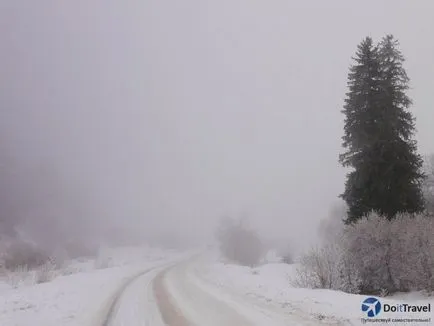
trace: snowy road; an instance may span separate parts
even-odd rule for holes
[[[153,283],[157,276],[169,266],[165,266],[149,269],[142,272],[129,279],[110,300],[101,316],[102,321],[99,325],[103,326],[159,326],[165,326],[160,313],[154,294],[153,287]]]
[[[315,325],[324,324],[316,320],[312,320],[308,314],[283,310],[276,306],[265,304],[255,300],[224,291],[200,278],[200,269],[201,259],[194,258],[180,263],[145,271],[139,275],[129,280],[114,299],[102,326],[222,326],[280,326]]]

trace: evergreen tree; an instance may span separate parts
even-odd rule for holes
[[[344,192],[341,196],[346,202],[348,206],[348,222],[356,219],[368,213],[372,208],[372,199],[370,198],[371,188],[373,185],[371,174],[372,174],[367,165],[367,158],[368,146],[374,142],[372,138],[375,134],[374,130],[373,113],[379,109],[380,71],[378,56],[378,49],[374,46],[371,38],[367,37],[358,46],[356,55],[353,59],[355,62],[351,68],[348,77],[348,87],[349,91],[346,95],[344,108],[342,112],[345,114],[345,122],[343,142],[343,147],[348,150],[340,156],[340,160],[343,165],[347,167],[352,167],[355,169],[348,174]]]
[[[340,156],[340,161],[344,166],[354,168],[347,176],[344,193],[340,196],[348,203],[348,213],[347,224],[356,221],[371,211],[376,211],[390,219],[400,212],[418,212],[423,210],[423,198],[421,189],[422,173],[422,159],[416,152],[416,142],[412,139],[415,129],[413,116],[408,110],[412,102],[406,94],[409,80],[403,66],[404,59],[398,48],[398,42],[389,34],[380,42],[379,46],[374,46],[371,38],[365,38],[358,47],[348,78],[348,91],[344,106],[345,122],[343,146],[347,151]]]

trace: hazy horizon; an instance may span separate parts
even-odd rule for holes
[[[338,164],[343,126],[342,106],[346,90],[347,72],[358,43],[368,35],[377,41],[389,32],[399,39],[406,60],[405,67],[410,78],[419,152],[425,154],[434,152],[433,132],[430,124],[434,119],[431,87],[434,83],[434,45],[430,41],[434,27],[432,1],[377,1],[354,2],[342,1],[277,1],[241,0],[221,1],[187,0],[182,2],[140,1],[21,1],[5,0],[0,4],[1,30],[0,144],[9,166],[3,170],[11,184],[22,183],[29,194],[12,208],[36,221],[49,215],[48,221],[62,221],[63,229],[96,234],[125,229],[125,233],[154,237],[176,234],[188,239],[207,239],[219,217],[246,215],[266,236],[285,237],[301,246],[314,239],[319,220],[325,216],[343,189],[346,171]],[[9,183],[2,190],[2,203],[8,202]],[[9,171],[19,172],[16,179]]]

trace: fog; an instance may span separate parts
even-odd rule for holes
[[[70,1],[47,0],[31,1],[3,0],[0,4],[0,98],[1,189],[2,218],[18,220],[42,240],[62,238],[72,233],[79,237],[175,238],[196,242],[207,241],[211,236],[217,220],[223,216],[246,216],[267,237],[284,237],[301,246],[315,237],[315,228],[343,190],[346,171],[337,163],[343,132],[343,116],[340,112],[345,94],[348,68],[358,43],[368,34],[377,39],[390,32],[400,40],[411,82],[420,153],[434,152],[433,132],[429,122],[434,121],[432,90],[434,84],[433,1],[325,1],[195,0],[173,1],[140,0]]]

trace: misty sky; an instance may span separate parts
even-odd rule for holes
[[[28,163],[45,164],[60,175],[67,193],[79,193],[91,203],[95,221],[158,233],[163,230],[195,234],[195,228],[205,230],[223,215],[248,215],[267,233],[292,236],[296,241],[309,239],[309,231],[327,212],[343,188],[345,172],[337,162],[343,131],[343,117],[340,112],[345,94],[348,69],[358,43],[368,34],[377,40],[388,32],[394,34],[400,41],[412,87],[413,111],[417,119],[419,148],[421,153],[434,152],[434,132],[430,126],[434,120],[432,88],[434,84],[433,1],[389,1],[191,0],[176,1],[136,0],[115,1],[1,0],[0,5],[0,109],[0,132],[3,147],[15,157]]]

